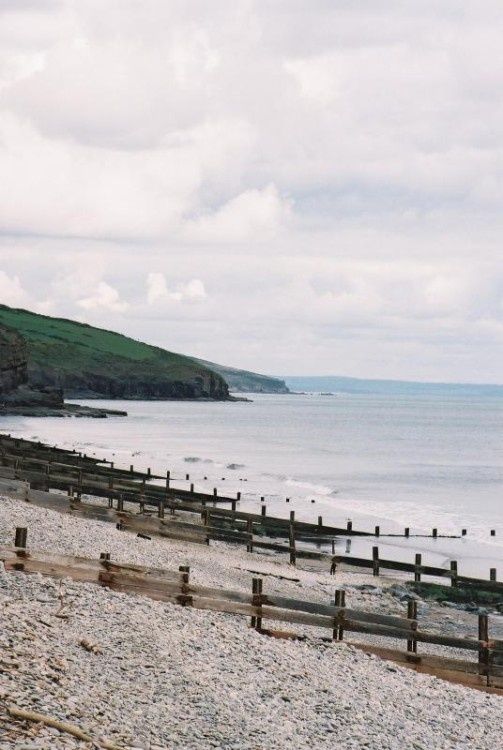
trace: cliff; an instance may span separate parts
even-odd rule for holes
[[[15,331],[0,327],[0,395],[2,396],[12,391],[28,381],[28,355],[26,342],[23,337]]]
[[[283,380],[273,377],[217,364],[202,360],[194,360],[206,366],[222,376],[225,380],[231,392],[246,393],[271,393],[286,394],[290,392],[286,384]]]
[[[24,362],[30,385],[36,389],[59,388],[67,398],[145,399],[191,399],[230,400],[228,386],[221,376],[207,367],[187,357],[136,341],[120,334],[68,320],[49,317],[0,305],[0,324],[16,330],[26,341],[28,363]]]

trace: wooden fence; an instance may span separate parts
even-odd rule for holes
[[[103,552],[99,560],[26,550],[26,529],[16,529],[15,547],[0,547],[0,558],[7,571],[41,574],[59,579],[69,577],[77,581],[91,582],[118,591],[141,595],[157,600],[194,608],[250,617],[252,627],[265,634],[280,637],[297,637],[294,633],[264,628],[263,621],[320,628],[329,632],[332,640],[342,640],[347,632],[390,639],[392,643],[388,648],[361,642],[351,642],[355,647],[424,672],[475,687],[503,691],[503,641],[490,639],[487,614],[478,617],[479,632],[477,638],[436,634],[419,629],[415,602],[409,602],[407,616],[398,616],[346,608],[345,591],[336,591],[334,604],[321,604],[264,593],[262,579],[253,578],[251,593],[247,593],[194,585],[190,580],[190,569],[182,566],[177,572],[132,565],[116,564]],[[472,659],[418,654],[418,644],[428,644],[465,651],[472,655]],[[396,642],[406,643],[406,650],[401,650]]]

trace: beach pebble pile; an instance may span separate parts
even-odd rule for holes
[[[301,641],[272,640],[248,628],[246,618],[184,608],[111,591],[94,585],[1,571],[0,576],[0,750],[65,750],[97,747],[102,739],[119,748],[146,750],[190,749],[252,750],[364,748],[375,750],[492,750],[500,746],[502,698],[418,674],[336,642],[326,642],[314,637]],[[112,525],[86,521],[27,506],[16,500],[0,499],[0,544],[11,544],[16,525],[29,527],[29,547],[97,557],[100,551],[110,551],[113,559],[177,570],[178,565],[189,564],[196,583],[249,590],[253,567],[280,576],[267,578],[267,587],[298,598],[322,600],[329,583],[328,574],[296,570],[285,564],[245,553],[163,540],[146,541],[118,531]],[[7,706],[36,712],[79,728],[94,738],[94,745],[44,725],[16,720],[8,715]],[[373,589],[367,578],[352,576],[345,582],[354,586],[354,593],[370,599]]]

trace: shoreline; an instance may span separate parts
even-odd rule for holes
[[[488,580],[491,567],[503,571],[503,549],[497,537],[489,537],[485,542],[474,539],[469,535],[451,539],[443,534],[440,527],[438,538],[423,532],[427,530],[412,527],[409,539],[395,534],[398,529],[395,523],[386,518],[353,512],[353,528],[370,532],[375,521],[380,521],[381,532],[378,539],[371,534],[367,537],[339,537],[339,548],[349,545],[350,553],[357,557],[372,558],[372,547],[378,544],[381,557],[405,562],[414,563],[415,552],[423,555],[423,564],[447,568],[451,559],[458,562],[459,574]],[[209,472],[207,476],[196,478],[196,491],[209,492],[216,482],[222,492],[241,492],[239,508],[248,512],[261,513],[262,504],[256,497],[260,490],[256,479],[243,479],[233,465],[227,467],[207,464],[203,460],[180,456],[176,463],[179,476],[173,480],[172,486],[187,489],[195,473]],[[90,457],[106,458],[126,468],[128,461],[138,463],[138,451],[116,450],[103,446],[97,438],[91,441],[76,441],[72,439],[61,441],[57,444],[70,450],[76,447],[87,451]],[[300,501],[292,494],[291,502],[271,502],[270,497],[265,498],[269,513],[286,518],[291,509],[296,509],[296,520],[308,520],[312,523],[316,521],[317,513],[324,512],[328,509],[322,506],[323,497],[315,504],[307,499]],[[152,464],[156,472],[155,456],[151,462],[147,452],[141,455],[141,463],[146,466]],[[22,428],[19,437],[25,439],[29,433],[27,429]],[[220,474],[227,475],[227,482],[217,482]],[[339,509],[338,516],[342,519],[348,517]],[[359,522],[360,517],[368,520],[362,527]],[[321,544],[320,548],[328,553],[330,548]],[[183,482],[184,471],[191,479]],[[337,496],[332,501],[337,512]],[[332,510],[332,516],[324,514],[324,518],[337,517]],[[72,437],[74,433],[73,426],[68,425]],[[308,492],[301,486],[299,491]],[[49,444],[55,443],[45,438]]]

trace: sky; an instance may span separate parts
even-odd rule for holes
[[[436,381],[503,383],[503,6],[498,0],[126,0],[0,0],[0,303],[104,327],[168,349],[228,365],[275,375],[332,375]]]

